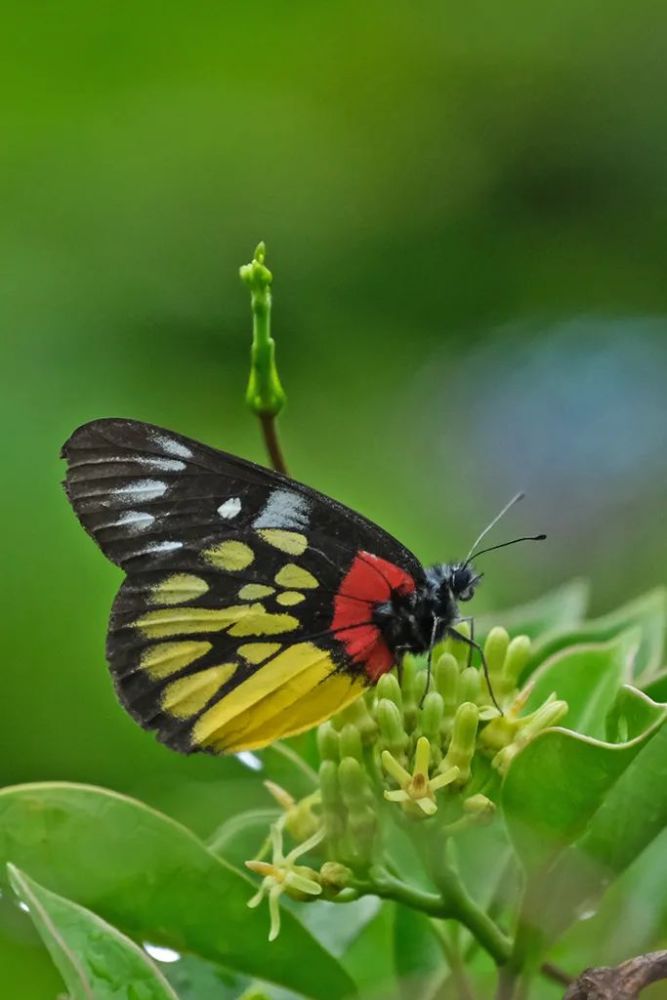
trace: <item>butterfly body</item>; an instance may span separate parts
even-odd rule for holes
[[[425,582],[419,589],[406,593],[395,591],[390,601],[374,605],[373,616],[386,642],[396,655],[400,650],[415,653],[425,653],[444,637],[454,624],[461,620],[457,601],[471,599],[478,579],[472,567],[459,564],[438,564],[425,570]]]
[[[96,420],[77,429],[62,449],[68,465],[65,489],[79,519],[105,554],[127,573],[111,612],[106,653],[119,699],[138,722],[175,750],[221,752],[255,748],[313,726],[353,700],[399,660],[404,651],[424,652],[459,619],[457,601],[469,599],[478,579],[467,563],[424,568],[412,553],[377,525],[339,503],[284,476],[153,425],[127,420]]]

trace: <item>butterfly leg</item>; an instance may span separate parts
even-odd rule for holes
[[[482,647],[473,639],[456,632],[456,629],[449,627],[448,632],[453,638],[464,643],[472,650],[477,650],[480,656],[483,670],[488,690],[494,705],[503,716],[503,712],[497,701],[491,684],[487,661]]]
[[[470,639],[474,642],[475,637],[474,634],[474,618],[470,616],[458,618],[457,623],[467,623],[470,627]],[[466,665],[468,668],[472,666],[472,658],[475,645],[469,645],[468,650],[468,657]]]
[[[427,662],[427,681],[419,705],[420,709],[423,707],[424,701],[430,687],[432,672],[432,658],[433,650],[436,640],[437,630],[441,620],[436,616],[434,616],[430,642],[428,651]]]

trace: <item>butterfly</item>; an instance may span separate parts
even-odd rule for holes
[[[291,478],[159,427],[127,419],[99,419],[79,427],[61,449],[68,464],[64,488],[77,517],[105,555],[127,574],[111,608],[106,653],[119,701],[137,721],[175,751],[225,753],[260,748],[280,738],[310,729],[355,699],[402,659],[403,652],[426,653],[461,620],[457,604],[471,599],[480,578],[467,560],[425,568],[407,548],[376,524],[342,504]]]

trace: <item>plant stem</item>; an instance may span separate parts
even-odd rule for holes
[[[386,899],[390,899],[434,917],[459,920],[478,940],[483,948],[493,957],[497,964],[502,964],[508,960],[511,952],[511,942],[469,895],[453,870],[445,868],[438,886],[440,893],[429,893],[411,886],[392,876],[384,869],[375,867],[370,870],[368,881],[355,881],[350,884],[361,894],[373,894]]]
[[[432,839],[426,837],[423,830],[416,827],[413,831],[413,839],[421,855],[426,868],[439,891],[448,916],[458,921],[465,926],[479,943],[491,956],[498,965],[503,965],[508,961],[512,952],[512,942],[500,929],[495,922],[474,900],[469,894],[458,874],[446,861],[447,839],[441,840],[434,847]]]
[[[277,428],[277,422],[275,416],[266,414],[260,414],[260,421],[265,445],[269,458],[271,466],[274,470],[285,475],[289,475],[280,443]]]
[[[515,971],[509,967],[507,966],[499,968],[498,983],[497,990],[495,996],[495,1000],[514,1000],[517,983],[517,979]]]
[[[355,880],[350,882],[350,887],[354,889],[361,895],[375,895],[381,898],[397,902],[424,913],[429,916],[445,918],[448,914],[441,898],[437,893],[428,893],[407,884],[395,878],[384,871],[374,868],[369,876],[368,880]]]
[[[448,909],[448,915],[457,920],[467,928],[491,956],[498,965],[502,965],[508,960],[511,953],[512,943],[489,916],[472,898],[468,893],[456,872],[446,864],[442,864],[438,872],[437,884]]]

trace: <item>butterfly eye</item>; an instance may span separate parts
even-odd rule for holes
[[[469,566],[464,566],[455,569],[452,575],[450,585],[453,593],[457,600],[464,602],[469,601],[474,595],[475,587],[479,579],[474,572]]]

